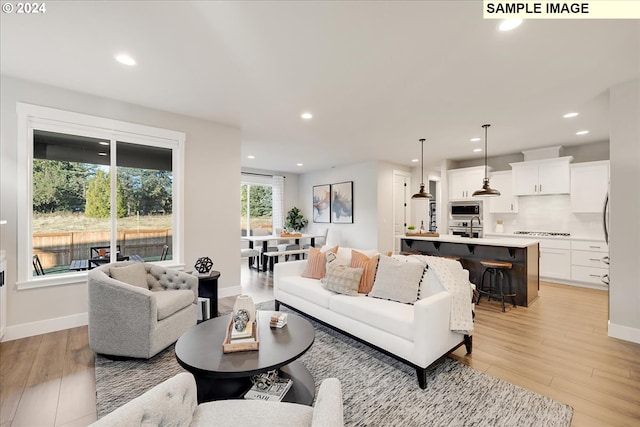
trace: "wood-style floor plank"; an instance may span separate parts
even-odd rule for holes
[[[542,282],[539,297],[530,307],[507,307],[507,312],[502,314],[499,303],[483,300],[476,309],[473,355],[466,355],[464,347],[456,350],[451,357],[476,369],[574,407],[573,427],[640,426],[640,345],[607,337],[607,292]],[[80,427],[95,421],[95,391],[94,354],[88,347],[87,327],[81,327],[0,344],[0,427],[23,426]],[[251,294],[252,289],[264,296],[272,286],[272,274],[243,271],[243,292]],[[219,311],[228,311],[233,307],[234,297],[219,299]]]

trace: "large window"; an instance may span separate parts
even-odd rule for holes
[[[241,185],[241,235],[243,236],[255,234],[254,231],[260,229],[268,231],[268,234],[272,234],[273,226],[272,191],[272,186],[258,183],[247,183],[243,182]]]
[[[19,104],[19,130],[27,142],[23,155],[27,164],[23,214],[18,228],[29,235],[28,239],[21,239],[19,283],[48,284],[54,278],[88,270],[101,264],[118,260],[132,260],[152,262],[179,258],[181,248],[179,210],[181,203],[178,190],[184,134],[23,104]],[[57,120],[62,115],[66,120]]]

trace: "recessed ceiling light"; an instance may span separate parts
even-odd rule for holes
[[[136,61],[130,56],[126,54],[119,54],[115,56],[115,59],[119,62],[125,65],[132,66],[136,64]]]
[[[255,156],[253,155],[248,155],[247,158],[250,159],[255,159]]]
[[[472,142],[476,142],[481,141],[481,138],[477,137],[473,137],[475,138],[471,138],[470,141]]]
[[[109,146],[110,144],[110,142],[104,141],[100,141],[99,143],[100,145]]]
[[[299,167],[304,165],[302,164],[304,163],[297,163],[297,167],[298,165]]]
[[[106,156],[109,155],[105,152],[99,152],[98,155],[101,156]]]
[[[301,114],[301,118],[307,120],[311,119],[314,116],[309,112],[305,112]]]
[[[501,22],[499,26],[499,30],[504,32],[512,30],[516,28],[523,23],[522,19],[506,19]]]
[[[410,161],[414,163],[420,162],[419,161],[420,159],[415,158]]]
[[[576,135],[584,135],[589,133],[589,131],[587,130],[584,130],[576,132]]]
[[[480,152],[483,150],[480,148],[476,148],[472,151],[475,152]]]
[[[577,116],[580,114],[577,112],[571,112],[569,113],[565,114],[564,113],[563,118],[572,118]]]

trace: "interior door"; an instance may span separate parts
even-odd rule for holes
[[[410,197],[409,193],[411,177],[409,173],[400,171],[394,171],[393,176],[393,242],[394,253],[398,253],[400,250],[400,239],[397,237],[404,235],[409,219],[409,214],[408,201]]]

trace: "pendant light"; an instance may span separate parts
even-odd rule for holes
[[[434,197],[425,191],[424,176],[424,144],[425,138],[419,140],[421,143],[421,171],[422,183],[421,181],[419,192],[414,194],[411,198],[414,199],[431,199]]]
[[[489,184],[488,172],[487,153],[487,130],[490,124],[485,124],[482,126],[485,130],[485,147],[484,151],[485,161],[484,160],[485,166],[485,176],[483,180],[483,184],[482,189],[474,192],[471,196],[499,196],[502,194],[498,190],[491,188]]]

